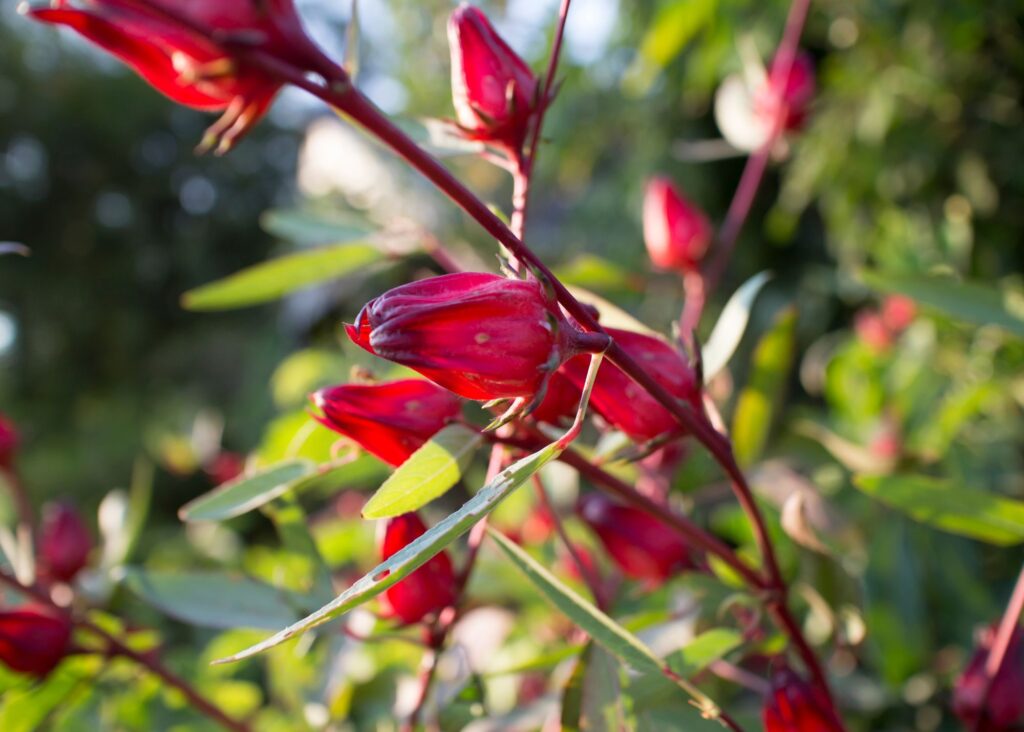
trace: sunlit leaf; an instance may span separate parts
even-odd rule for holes
[[[242,270],[225,278],[189,291],[182,296],[182,303],[185,308],[198,311],[231,309],[255,305],[275,300],[306,287],[349,275],[382,259],[383,255],[377,247],[364,242],[351,242],[345,244],[301,251],[272,259]]]
[[[596,308],[600,315],[599,321],[603,326],[661,337],[658,333],[628,313],[604,298],[584,288],[568,284],[567,288],[576,299],[583,303]]]
[[[730,298],[717,321],[707,341],[701,348],[705,383],[709,383],[728,364],[740,342],[748,324],[754,302],[762,289],[772,276],[770,272],[761,272],[745,282]]]
[[[758,343],[753,355],[751,371],[747,385],[740,394],[733,417],[732,433],[736,458],[742,466],[748,466],[761,456],[769,436],[775,408],[781,397],[790,368],[793,363],[797,314],[795,308],[789,308],[781,314],[773,328]]]
[[[277,628],[294,621],[299,614],[297,601],[286,592],[252,579],[219,572],[175,572],[149,571],[135,568],[128,570],[124,583],[144,601],[181,622],[202,627],[218,629],[251,628],[263,630]]]
[[[415,510],[444,494],[460,480],[484,438],[476,431],[459,424],[453,424],[445,427],[407,459],[385,482],[363,508],[362,515],[366,518],[375,519],[396,516]]]
[[[221,521],[247,513],[282,495],[298,481],[315,473],[317,467],[309,460],[292,460],[273,465],[259,472],[242,476],[190,501],[179,510],[179,518],[184,521]]]
[[[861,475],[854,478],[854,485],[866,494],[920,522],[945,531],[1001,546],[1007,546],[1024,542],[1024,503],[997,495],[982,488],[958,485],[950,481],[915,475],[872,476]]]
[[[860,276],[866,284],[875,290],[906,295],[921,305],[937,309],[956,319],[980,325],[996,325],[1019,337],[1024,337],[1024,317],[1019,310],[1008,307],[1007,297],[996,287],[975,282],[959,281],[949,277],[906,275],[892,275],[865,270]]]
[[[333,619],[376,596],[403,579],[424,564],[496,507],[501,501],[559,453],[559,449],[553,444],[518,461],[501,472],[458,510],[448,516],[421,536],[358,580],[334,600],[307,617],[263,641],[217,663],[229,663],[247,658],[267,650]]]

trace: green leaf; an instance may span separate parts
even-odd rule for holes
[[[273,236],[305,246],[315,246],[345,242],[364,237],[374,231],[368,224],[353,217],[334,213],[315,212],[301,209],[273,209],[263,213],[260,219],[261,228]]]
[[[607,293],[623,293],[643,291],[643,279],[618,264],[593,254],[583,253],[555,269],[555,274],[564,284],[578,286]]]
[[[334,600],[300,621],[282,630],[273,636],[238,653],[215,662],[219,664],[241,660],[263,652],[335,618],[380,594],[415,571],[490,512],[506,497],[561,452],[555,443],[518,461],[501,472],[458,510],[448,516],[420,537],[358,580]]]
[[[582,303],[596,308],[600,316],[600,321],[603,326],[636,332],[661,338],[662,336],[628,313],[604,298],[582,287],[567,284],[567,288],[574,297]]]
[[[306,560],[309,567],[309,580],[310,589],[307,593],[310,597],[310,605],[314,607],[329,600],[333,596],[334,588],[331,573],[310,530],[307,516],[293,494],[288,493],[281,496],[280,500],[262,507],[262,511],[272,521],[284,547],[288,551]],[[316,480],[319,476],[305,479]]]
[[[243,476],[192,500],[179,510],[179,518],[184,521],[221,521],[242,515],[257,508],[282,495],[300,481],[316,472],[315,464],[307,460],[291,460],[273,465],[257,473]]]
[[[733,630],[722,628],[713,628],[693,638],[684,648],[673,654],[667,659],[671,667],[682,676],[691,677],[705,668],[711,663],[720,659],[742,645],[743,641],[742,634]]]
[[[794,355],[797,314],[795,308],[790,307],[781,313],[774,326],[761,340],[754,351],[750,376],[747,384],[739,397],[733,417],[732,434],[737,459],[741,466],[749,466],[761,456],[769,436],[774,411],[783,391]]]
[[[602,647],[589,642],[579,660],[563,692],[561,723],[563,732],[612,732],[626,728],[618,665],[615,658]]]
[[[512,562],[538,589],[551,603],[611,654],[635,670],[648,673],[665,674],[667,666],[636,636],[563,583],[520,547],[495,529],[488,527],[488,534]],[[718,707],[701,691],[681,677],[671,679],[695,700],[702,710],[710,716],[717,716]]]
[[[719,0],[669,0],[660,7],[641,42],[637,59],[627,73],[626,80],[629,90],[636,94],[645,93],[659,72],[682,52],[686,46],[702,28],[713,20]]]
[[[185,309],[197,311],[223,310],[250,306],[272,301],[309,286],[348,275],[382,259],[383,255],[375,246],[364,242],[353,242],[339,245],[302,251],[275,258],[247,268],[225,278],[186,292],[181,299]]]
[[[753,276],[737,289],[727,303],[716,323],[706,343],[701,349],[705,384],[709,383],[729,362],[740,342],[748,324],[754,302],[764,286],[772,277],[770,272],[765,271]]]
[[[179,621],[201,627],[220,629],[246,628],[263,630],[277,628],[294,621],[298,616],[299,603],[289,593],[252,579],[219,572],[175,572],[149,571],[133,568],[126,571],[125,584],[141,599]]]
[[[1018,310],[1011,310],[1006,296],[996,287],[975,282],[960,281],[950,277],[906,276],[884,274],[879,272],[863,271],[860,278],[872,289],[906,295],[921,305],[939,310],[953,318],[980,325],[996,325],[1019,337],[1024,337],[1024,317]]]
[[[444,494],[460,480],[484,438],[480,433],[460,424],[452,424],[447,426],[410,456],[384,483],[365,505],[361,512],[364,518],[375,519],[396,516],[415,510]]]
[[[876,476],[858,475],[852,482],[860,490],[887,505],[906,514],[914,520],[945,531],[1001,546],[1015,545],[1024,541],[1024,502],[1009,499],[984,490],[958,485],[949,481],[913,475]]]

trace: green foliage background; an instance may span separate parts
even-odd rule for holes
[[[829,536],[830,558],[799,550],[779,531],[787,573],[868,628],[864,642],[838,644],[833,661],[848,672],[839,686],[856,730],[954,730],[947,712],[949,683],[963,663],[973,628],[998,616],[1024,553],[936,531],[864,495],[853,482],[878,435],[895,429],[906,448],[898,463],[868,466],[890,476],[926,475],[963,489],[1024,500],[1021,444],[1024,349],[1019,331],[978,322],[976,302],[952,287],[931,284],[914,325],[888,350],[876,350],[852,333],[854,314],[879,302],[862,273],[875,271],[883,285],[899,277],[941,276],[978,282],[1012,324],[1024,320],[1024,227],[1022,2],[814,2],[803,43],[814,57],[820,86],[811,121],[786,160],[771,168],[738,247],[722,294],[766,268],[776,273],[735,360],[728,414],[744,386],[757,382],[750,366],[755,347],[786,306],[796,304],[795,360],[784,363],[785,407],[758,413],[768,458],[784,457],[812,479],[843,518],[846,532]],[[130,74],[68,38],[30,25],[4,6],[0,26],[0,239],[27,243],[33,256],[0,258],[0,309],[17,328],[12,344],[0,354],[0,404],[25,434],[21,469],[35,499],[70,495],[92,510],[110,488],[127,484],[138,461],[156,464],[152,511],[133,562],[153,568],[231,568],[304,593],[317,584],[309,556],[275,537],[267,517],[249,516],[207,532],[182,530],[176,509],[209,487],[196,455],[218,446],[196,438],[195,424],[224,422],[224,446],[272,461],[300,428],[304,392],[345,378],[351,365],[367,363],[339,338],[338,325],[373,295],[430,267],[424,255],[273,304],[218,313],[187,312],[179,303],[184,292],[299,245],[259,227],[260,214],[271,207],[350,212],[380,228],[413,217],[459,251],[491,263],[493,245],[418,179],[380,153],[389,186],[377,202],[337,193],[305,201],[294,179],[305,122],[324,112],[288,93],[267,122],[225,159],[197,158],[190,151],[208,120],[158,97]],[[652,326],[667,330],[682,301],[676,279],[649,271],[640,234],[640,197],[648,175],[667,173],[720,222],[742,169],[742,159],[686,161],[686,142],[718,136],[710,110],[716,85],[739,66],[738,43],[751,42],[766,56],[781,32],[786,5],[724,0],[668,0],[638,3],[577,1],[570,21],[585,28],[570,39],[558,103],[549,114],[528,235],[539,253],[571,278],[614,300]],[[117,589],[111,607],[163,632],[171,658],[240,711],[270,701],[265,728],[294,729],[311,699],[323,699],[325,647],[302,659],[276,650],[267,665],[210,671],[195,663],[238,649],[253,639],[245,630],[222,635],[165,619],[131,592]],[[364,10],[360,84],[403,117],[451,115],[444,22],[450,3],[392,0]],[[328,716],[349,717],[353,729],[388,728],[393,680],[415,666],[415,653],[400,644],[374,648],[371,676],[333,686]],[[328,566],[348,573],[371,566],[370,528],[321,510],[338,486],[320,486],[303,505],[318,516],[312,533]],[[191,718],[151,687],[114,692],[115,668],[105,680],[110,702],[81,701],[88,713],[136,730]],[[517,46],[541,69],[553,16],[518,3],[487,3]],[[486,599],[492,573],[519,603],[519,627],[549,611],[493,555],[476,590]],[[452,164],[474,188],[504,206],[511,188],[503,173],[476,160],[453,157]],[[750,539],[732,507],[715,505],[703,513],[717,532],[743,546]],[[698,495],[714,471],[696,455],[679,479],[678,492]],[[313,2],[306,7],[321,38],[338,42],[345,22]],[[375,488],[384,472],[371,464],[344,487]],[[588,51],[587,30],[611,14],[604,43]],[[636,715],[657,729],[659,705],[639,706]],[[318,434],[309,457],[324,458],[331,439]],[[622,617],[642,609],[635,594],[623,600]],[[472,713],[470,702],[451,705],[450,714]],[[657,593],[646,609],[666,604]],[[406,200],[414,217],[397,213]]]

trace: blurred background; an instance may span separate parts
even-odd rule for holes
[[[145,464],[154,466],[154,506],[144,546],[181,533],[176,508],[216,483],[210,461],[221,449],[246,454],[266,442],[266,427],[277,415],[301,411],[303,388],[345,379],[354,355],[338,327],[370,297],[431,267],[424,254],[267,305],[225,312],[193,312],[182,307],[182,293],[274,255],[329,241],[341,217],[376,230],[432,232],[468,260],[493,269],[492,246],[447,201],[314,101],[290,90],[281,94],[268,119],[223,160],[191,153],[210,118],[165,101],[121,66],[71,36],[27,22],[6,2],[0,11],[0,239],[28,245],[31,257],[0,257],[0,406],[23,434],[21,473],[34,498],[72,495],[88,509]],[[854,325],[878,309],[879,297],[859,276],[864,268],[890,276],[945,274],[982,283],[1018,319],[1024,309],[1024,168],[1024,28],[1024,3],[906,0],[881,3],[822,0],[813,5],[802,45],[814,59],[819,90],[806,128],[789,140],[786,159],[771,167],[703,331],[705,337],[728,293],[762,269],[776,275],[757,307],[751,333],[762,334],[786,304],[798,303],[797,362],[788,381],[787,414],[772,433],[773,449],[797,453],[861,528],[883,515],[893,528],[878,531],[869,569],[862,561],[848,594],[864,601],[872,634],[866,654],[880,683],[861,689],[870,729],[935,729],[943,724],[938,679],[956,667],[942,652],[970,644],[972,626],[996,616],[1023,555],[910,527],[851,489],[827,439],[811,439],[795,423],[809,418],[833,436],[869,452],[890,437],[902,459],[973,486],[1024,499],[1021,442],[1024,348],[1002,330],[975,327],[934,308],[892,343]],[[547,119],[528,232],[531,245],[565,277],[612,300],[665,331],[682,303],[678,279],[651,271],[641,238],[640,200],[649,175],[667,174],[720,223],[745,161],[725,154],[713,109],[715,90],[751,50],[768,59],[781,32],[788,4],[725,0],[577,0],[570,17],[559,99]],[[376,0],[360,3],[359,84],[385,111],[408,120],[452,116],[445,22],[451,2]],[[549,45],[556,0],[482,3],[510,43],[540,70]],[[340,56],[349,21],[347,2],[299,1],[313,36]],[[508,175],[474,158],[454,156],[449,161],[471,186],[507,210]],[[756,337],[741,349],[746,364]]]

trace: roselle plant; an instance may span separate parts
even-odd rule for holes
[[[737,121],[721,125],[726,140],[751,152],[731,204],[718,226],[669,178],[652,169],[639,218],[652,267],[680,274],[684,303],[674,327],[659,332],[552,270],[528,221],[537,159],[546,154],[544,121],[559,89],[559,61],[572,3],[562,0],[545,69],[533,69],[476,6],[459,5],[448,18],[453,120],[432,120],[430,144],[375,106],[361,88],[354,59],[333,60],[307,36],[292,0],[183,2],[168,0],[59,0],[23,6],[34,20],[68,27],[128,65],[153,87],[180,105],[221,114],[198,147],[225,154],[262,119],[278,91],[290,85],[316,98],[428,181],[486,234],[497,273],[472,264],[438,234],[419,231],[413,253],[387,237],[304,251],[186,294],[185,303],[198,310],[249,304],[379,266],[404,273],[335,325],[359,354],[347,382],[342,369],[326,368],[309,390],[309,407],[272,426],[266,445],[244,461],[218,446],[195,459],[217,487],[180,508],[190,534],[208,537],[208,560],[224,556],[226,521],[269,520],[283,545],[280,555],[259,554],[228,572],[171,572],[130,563],[148,490],[110,494],[98,512],[98,544],[85,517],[63,501],[48,506],[39,518],[15,463],[19,442],[15,427],[0,419],[0,460],[19,518],[4,536],[4,608],[0,613],[0,662],[42,684],[115,670],[155,677],[211,723],[230,729],[362,728],[435,729],[696,729],[702,725],[780,731],[865,729],[855,667],[865,634],[892,632],[891,618],[865,616],[847,597],[797,571],[804,553],[849,569],[864,543],[845,531],[821,488],[786,462],[764,460],[774,411],[797,347],[797,305],[782,309],[753,350],[747,383],[732,403],[728,372],[769,276],[762,272],[731,293],[724,288],[739,238],[770,162],[784,163],[814,114],[816,83],[812,57],[798,48],[810,3],[794,0],[783,35],[766,68],[748,64],[739,92],[747,114],[742,139],[729,137]],[[832,453],[860,491],[937,529],[1004,546],[1024,542],[1024,509],[1018,500],[966,491],[940,477],[933,446],[953,440],[946,426],[984,393],[953,403],[926,437],[896,411],[883,415],[881,391],[913,389],[892,353],[911,346],[920,305],[933,309],[943,284],[866,273],[866,284],[892,296],[856,315],[854,337],[830,359],[827,394],[839,415],[835,425],[800,420],[793,430]],[[1013,680],[1019,678],[1024,573],[1008,607],[955,682],[948,668],[949,709],[973,729],[1011,730],[1022,723]],[[184,624],[227,632],[208,647],[200,680],[176,673],[147,631],[117,617],[119,588]],[[511,176],[510,207],[486,202],[431,151],[446,146]],[[969,315],[1018,338],[1024,328],[1015,312],[986,300]],[[330,560],[361,544],[374,544],[373,563]],[[256,664],[267,670],[268,699],[252,692]],[[532,527],[503,513],[516,503],[530,505]],[[528,658],[517,657],[513,633],[542,651]],[[388,687],[384,714],[359,705]],[[701,490],[679,491],[679,477],[695,470]],[[511,698],[493,677],[520,679]],[[396,658],[419,669],[415,675],[395,673]],[[382,483],[369,500],[353,487]],[[709,314],[717,299],[727,303],[716,321]],[[375,649],[374,675],[360,671]],[[866,360],[872,378],[854,378]]]

